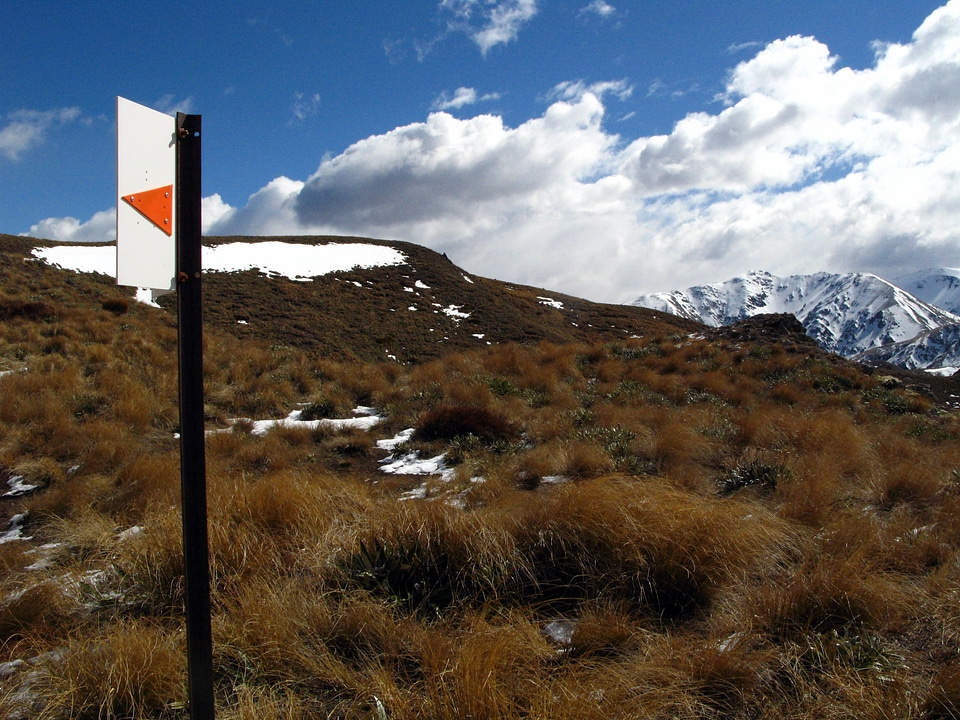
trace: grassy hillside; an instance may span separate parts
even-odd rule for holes
[[[453,349],[412,364],[334,359],[316,343],[236,336],[236,318],[209,324],[205,359],[214,647],[220,718],[950,718],[960,710],[960,429],[956,413],[897,379],[821,353],[780,318],[698,338],[658,321],[615,334],[543,336],[538,290],[517,288],[530,317],[519,343]],[[109,280],[63,272],[23,258],[32,243],[4,238],[0,275],[0,475],[14,493],[0,498],[0,521],[9,521],[0,553],[0,718],[185,718],[185,672],[179,530],[175,318],[171,313],[130,302]],[[346,418],[359,405],[375,408],[382,421],[369,430],[328,425],[259,427],[252,422],[303,410],[307,418]],[[443,458],[444,475],[386,475],[382,459]],[[467,301],[445,295],[460,270],[433,277],[418,263],[415,273],[443,305]],[[338,301],[332,279],[327,306],[345,327],[361,298]],[[247,294],[264,293],[262,316],[276,329],[265,285],[250,283]],[[217,293],[214,277],[205,291],[213,317]],[[507,313],[475,300],[478,315]],[[472,278],[493,296],[509,291]]]
[[[551,341],[562,342],[624,338],[634,334],[675,332],[694,327],[692,323],[646,309],[593,303],[556,293],[473,276],[432,250],[411,243],[376,241],[356,237],[356,242],[382,244],[397,248],[407,257],[407,264],[329,274],[304,283],[276,277],[270,282],[257,282],[258,271],[242,273],[208,273],[205,277],[205,316],[209,324],[235,335],[312,350],[337,359],[380,361],[392,356],[404,363],[439,357],[453,350],[482,347],[490,343]],[[205,243],[255,242],[263,238],[211,237]],[[289,242],[346,241],[350,238],[288,238],[273,238]],[[461,319],[448,316],[442,310],[454,306],[469,317]],[[546,303],[548,299],[562,304],[562,309]]]

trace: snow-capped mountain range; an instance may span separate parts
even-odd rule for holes
[[[807,333],[824,348],[848,358],[868,360],[883,360],[911,368],[946,371],[960,367],[960,269],[939,268],[920,272],[899,279],[894,284],[867,273],[794,275],[782,278],[760,270],[723,282],[697,286],[682,290],[641,296],[629,304],[660,310],[712,326],[722,326],[760,313],[791,313],[802,323]]]
[[[894,279],[894,284],[922,301],[948,311],[956,315],[960,315],[960,269],[944,268],[938,268],[919,272]]]

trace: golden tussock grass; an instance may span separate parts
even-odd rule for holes
[[[870,568],[855,552],[842,558],[828,556],[808,561],[799,567],[785,583],[761,587],[753,603],[756,630],[779,642],[808,643],[811,636],[831,636],[861,643],[866,635],[897,629],[908,613],[910,598],[890,579],[878,573],[864,572]]]
[[[641,651],[654,634],[625,601],[611,602],[604,599],[586,601],[580,605],[576,622],[571,634],[569,646],[564,649],[565,658],[609,658],[626,656]]]
[[[783,517],[813,526],[820,526],[833,515],[840,500],[840,473],[835,460],[831,455],[826,457],[815,455],[797,458],[791,457],[790,465],[782,465],[789,473],[776,484],[774,499],[778,506],[778,512]]]
[[[105,475],[93,473],[89,474],[71,474],[61,483],[46,490],[45,492],[27,497],[23,503],[31,518],[43,523],[69,518],[84,514],[112,492],[115,480]]]
[[[105,720],[119,720],[132,717],[154,717],[167,714],[177,707],[182,707],[185,699],[186,664],[181,643],[182,635],[148,621],[126,620],[95,635],[72,638],[62,657],[45,663],[39,684],[48,700],[46,707],[32,716],[41,719],[60,717],[67,711],[74,718]]]
[[[97,502],[98,507],[125,522],[133,523],[141,518],[147,509],[154,506],[172,506],[178,502],[180,491],[179,476],[180,468],[178,455],[169,452],[161,454],[149,454],[139,455],[126,462],[116,471],[114,486],[111,493]],[[98,471],[100,466],[94,465],[93,470]]]
[[[452,717],[518,717],[527,714],[530,693],[542,671],[541,667],[551,659],[552,651],[534,623],[509,616],[501,617],[467,616],[463,630],[458,634],[456,646],[447,658],[443,674],[430,673],[426,693],[429,701],[425,709],[427,716]]]
[[[294,690],[286,686],[239,685],[233,693],[228,709],[218,711],[218,717],[228,720],[308,720],[315,717],[314,712]]]
[[[501,521],[475,513],[466,513],[441,503],[397,503],[372,511],[355,526],[352,533],[341,535],[342,556],[339,564],[348,583],[356,583],[364,590],[389,599],[413,610],[430,613],[455,605],[482,603],[512,590],[517,577],[529,575],[515,549],[515,541]]]
[[[587,478],[596,477],[610,473],[614,468],[614,462],[609,456],[596,442],[586,440],[571,442],[563,451],[561,456],[560,475],[576,478]]]
[[[117,596],[133,610],[143,615],[165,618],[178,613],[184,598],[182,527],[179,514],[174,508],[157,508],[143,519],[140,531],[125,537],[118,535],[102,546],[101,552],[110,552],[108,563]]]
[[[960,634],[959,422],[928,400],[835,359],[773,345],[712,343],[676,336],[574,344],[508,345],[465,351],[418,365],[336,362],[287,347],[210,335],[206,344],[207,475],[218,713],[222,717],[569,718],[952,717],[960,694],[955,660]],[[25,511],[24,539],[0,544],[2,659],[31,661],[2,678],[2,711],[33,717],[183,717],[182,572],[174,326],[164,313],[117,300],[113,287],[62,285],[36,270],[36,300],[5,289],[0,296],[0,368],[19,371],[0,377],[0,482],[16,476],[39,487],[31,494],[3,500],[10,513]],[[377,465],[388,453],[375,444],[410,427],[421,435],[396,453],[444,454],[456,471],[447,477],[385,477]],[[251,420],[284,417],[297,408],[313,419],[345,416],[357,405],[372,405],[385,419],[372,431],[282,428],[254,436]],[[425,499],[399,499],[426,480]]]
[[[526,477],[532,488],[538,486],[544,477],[556,476],[564,473],[565,469],[563,444],[559,441],[555,440],[539,444],[523,455],[518,464],[518,481]]]
[[[677,617],[706,610],[729,578],[746,573],[764,552],[770,560],[784,552],[776,547],[788,541],[773,516],[762,523],[746,520],[739,525],[739,534],[728,533],[731,506],[715,501],[693,501],[690,495],[653,482],[635,483],[609,478],[560,488],[554,493],[519,510],[517,541],[536,577],[536,590],[547,598],[572,594],[573,598],[601,593],[633,603],[657,617]]]
[[[6,583],[2,589],[5,600],[0,605],[0,647],[7,647],[13,642],[26,640],[29,645],[36,645],[54,639],[68,627],[71,604],[61,588],[55,583],[46,579],[33,579],[22,586],[18,583]]]
[[[695,464],[707,462],[711,454],[712,448],[711,442],[691,424],[680,419],[668,423],[658,430],[654,439],[653,456],[657,464],[664,472],[668,473],[686,464]]]

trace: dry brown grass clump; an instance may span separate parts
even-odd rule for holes
[[[653,482],[635,483],[611,477],[590,482],[564,486],[540,499],[517,508],[518,547],[528,555],[537,593],[545,600],[611,599],[632,604],[639,611],[658,618],[679,619],[705,612],[730,581],[746,577],[762,559],[772,563],[789,551],[790,536],[774,517],[750,517],[743,507],[704,498],[700,499]],[[740,519],[735,528],[731,527],[731,516]]]
[[[147,621],[125,620],[96,634],[70,638],[61,657],[49,657],[43,662],[37,688],[50,700],[31,716],[40,719],[61,717],[62,709],[69,709],[71,718],[120,720],[124,718],[169,716],[185,704],[186,665],[179,633]]]

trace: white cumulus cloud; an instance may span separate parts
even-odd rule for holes
[[[438,111],[423,121],[361,140],[336,157],[326,158],[301,187],[283,185],[290,193],[270,205],[255,198],[243,209],[244,227],[279,226],[286,232],[323,232],[368,235],[420,242],[443,252],[473,272],[611,301],[629,300],[637,294],[723,279],[756,268],[780,273],[859,270],[895,276],[912,267],[960,264],[960,230],[955,221],[960,202],[960,0],[953,0],[929,16],[908,43],[878,47],[874,66],[859,70],[842,67],[827,46],[814,38],[795,36],[771,42],[731,69],[720,110],[686,115],[668,135],[624,139],[604,128],[605,99],[626,97],[632,88],[627,80],[590,84],[575,80],[555,87],[544,114],[512,128],[492,114],[459,119]],[[281,212],[265,219],[259,211],[277,206]],[[462,13],[479,10],[465,1]]]
[[[336,156],[324,158],[306,181],[280,177],[267,184],[238,209],[208,197],[204,210],[208,234],[345,234],[413,241],[441,251],[470,272],[606,301],[625,302],[640,294],[721,280],[757,268],[780,274],[821,271],[870,271],[890,279],[926,266],[960,266],[960,0],[952,0],[928,17],[907,43],[877,46],[873,66],[857,70],[842,66],[827,46],[814,38],[795,36],[768,43],[730,70],[719,108],[687,115],[665,135],[624,139],[605,127],[606,102],[627,96],[632,86],[625,80],[597,83],[573,81],[555,87],[542,114],[512,128],[492,113],[460,119],[440,110],[420,121],[360,140]],[[448,0],[444,4],[474,22],[491,4]],[[465,108],[473,96],[467,88],[459,95]]]
[[[116,239],[116,214],[115,207],[111,209],[95,213],[92,218],[84,222],[72,217],[50,218],[45,219],[31,226],[30,230],[26,235],[39,238],[65,242],[108,242]]]
[[[208,234],[208,230],[217,223],[226,222],[231,215],[235,213],[235,209],[225,202],[219,194],[217,193],[201,199],[201,229],[203,234]]]
[[[495,93],[490,93],[479,96],[474,88],[462,87],[458,87],[452,96],[445,92],[441,94],[433,104],[431,109],[444,111],[447,110],[456,110],[480,102],[484,102],[499,99],[499,95]]]
[[[616,8],[603,0],[593,0],[589,4],[581,9],[579,14],[594,14],[602,18],[607,18],[616,14]]]
[[[302,234],[307,230],[296,216],[295,205],[298,196],[305,183],[284,177],[280,177],[273,180],[248,198],[246,205],[241,208],[234,208],[226,204],[217,196],[215,200],[208,198],[202,208],[203,213],[210,207],[211,216],[216,215],[217,219],[210,222],[204,217],[204,233],[208,235],[277,235]]]
[[[0,127],[0,154],[13,161],[18,160],[22,154],[43,143],[48,132],[53,126],[73,122],[80,116],[80,108],[70,107],[46,111],[28,110],[24,109],[8,113],[5,119],[6,123]]]
[[[537,0],[442,0],[439,6],[441,10],[451,13],[453,18],[448,22],[449,30],[466,33],[476,44],[484,55],[495,46],[508,43],[516,39],[522,27],[537,14]]]

